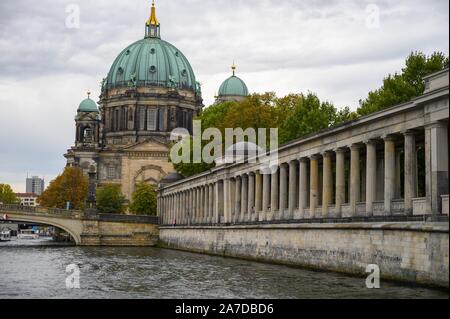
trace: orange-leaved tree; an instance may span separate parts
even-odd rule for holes
[[[53,180],[38,200],[41,206],[53,208],[59,208],[64,209],[69,201],[71,209],[84,209],[88,190],[88,179],[80,168],[74,167],[66,167],[63,173]]]

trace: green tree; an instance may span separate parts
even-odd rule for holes
[[[413,98],[419,96],[424,93],[425,87],[423,77],[443,69],[448,66],[449,59],[442,52],[434,52],[432,55],[428,56],[421,52],[412,52],[406,60],[405,65],[400,74],[388,75],[383,81],[383,85],[377,90],[369,92],[368,97],[360,102],[360,106],[357,111],[358,115],[367,115],[398,104],[409,101]]]
[[[97,208],[100,213],[105,213],[118,214],[123,213],[125,209],[124,204],[126,203],[126,199],[123,195],[121,191],[121,186],[117,184],[106,184],[97,188],[96,195]]]
[[[16,204],[18,201],[18,199],[12,189],[10,185],[6,184],[0,184],[0,203],[7,204]]]
[[[132,195],[132,202],[130,206],[130,211],[135,214],[139,214],[150,215],[156,216],[157,212],[157,196],[156,191],[153,185],[148,184],[144,182],[137,183],[136,189]]]
[[[306,96],[302,94],[292,94],[278,100],[278,110],[282,115],[279,116],[280,122],[280,144],[284,144],[301,137],[327,128],[349,120],[356,116],[347,107],[339,111],[329,102],[321,102],[316,94],[310,92]]]
[[[66,209],[66,202],[70,202],[71,208],[74,209],[84,209],[88,190],[88,179],[80,168],[74,167],[66,167],[61,175],[54,179],[38,199],[40,205],[46,207]]]

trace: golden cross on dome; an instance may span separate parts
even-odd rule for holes
[[[237,67],[236,66],[235,62],[233,60],[233,64],[231,68],[232,68],[233,76],[235,76],[235,72]]]
[[[150,16],[148,22],[147,20],[147,25],[159,25],[159,23],[157,19],[156,14],[155,2],[156,1],[152,0],[152,4]]]

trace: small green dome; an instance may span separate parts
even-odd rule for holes
[[[234,75],[233,75],[222,83],[219,90],[219,96],[248,96],[249,94],[248,89],[244,81],[242,80],[238,77]]]
[[[95,101],[94,101],[88,97],[88,98],[82,101],[79,106],[78,111],[79,112],[99,112],[99,110]]]
[[[115,60],[109,72],[104,85],[106,89],[131,86],[141,87],[146,86],[154,86],[184,89],[199,92],[199,86],[197,82],[192,68],[189,62],[182,52],[171,44],[157,37],[147,37],[132,44],[123,50]]]

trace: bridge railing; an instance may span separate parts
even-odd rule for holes
[[[29,214],[34,214],[42,216],[45,215],[53,216],[58,215],[58,217],[66,218],[95,220],[108,222],[129,223],[140,223],[159,224],[159,216],[135,215],[105,214],[101,214],[94,210],[88,210],[84,211],[76,210],[68,210],[53,208],[36,207],[17,205],[0,204],[0,212],[5,214],[17,212],[21,212]]]
[[[18,212],[22,212],[30,214],[49,215],[58,215],[62,217],[73,218],[80,218],[84,215],[82,211],[74,210],[66,210],[54,208],[35,207],[29,206],[18,205],[4,204],[0,204],[0,212],[9,213]]]

